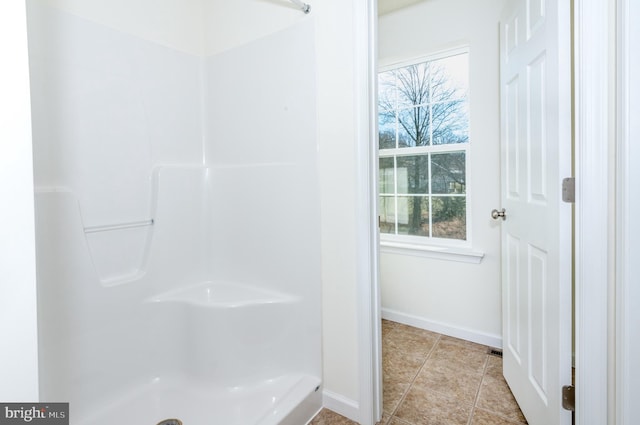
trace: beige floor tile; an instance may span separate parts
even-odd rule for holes
[[[426,356],[410,352],[408,353],[396,350],[385,350],[383,353],[383,374],[388,377],[393,376],[397,381],[408,383],[412,382],[418,373],[424,363]]]
[[[397,418],[398,417],[394,417],[389,423],[389,425],[415,425],[410,423]]]
[[[477,348],[483,346],[470,345],[474,343],[463,344],[449,339],[441,339],[431,354],[430,359],[436,362],[440,362],[455,366],[457,368],[464,368],[471,372],[483,374],[488,355],[486,346],[482,349]]]
[[[470,416],[472,408],[472,404],[462,403],[458,400],[446,397],[432,391],[428,391],[415,388],[411,388],[396,412],[395,417],[407,422],[412,425],[466,425]]]
[[[467,368],[455,367],[458,365],[448,365],[441,363],[434,365],[430,364],[431,359],[429,359],[414,381],[413,386],[419,388],[426,390],[435,391],[447,397],[453,398],[457,400],[461,403],[467,403],[472,404],[476,398],[480,384],[482,380],[482,374],[471,372]]]
[[[444,335],[441,335],[440,341],[447,344],[453,344],[465,347],[466,348],[478,351],[486,352],[488,347],[484,345],[461,339]]]
[[[391,377],[383,379],[383,411],[391,415],[395,410],[404,394],[408,391],[410,384],[405,382],[401,382]]]
[[[493,355],[489,355],[488,358],[487,366],[485,374],[493,378],[500,379],[503,377],[503,370],[502,372],[503,363],[502,358]]]
[[[310,422],[310,425],[358,425],[356,422],[352,421],[347,418],[340,415],[328,409],[322,409],[320,413]]]
[[[398,324],[393,331],[386,335],[384,342],[389,350],[394,350],[406,353],[410,355],[414,355],[426,357],[439,339],[439,335],[431,332]]]
[[[483,379],[477,404],[477,407],[505,418],[518,422],[525,422],[525,419],[505,380],[502,378],[497,379],[486,375]]]
[[[384,411],[382,417],[380,421],[375,424],[377,425],[390,425],[391,415],[385,412]]]
[[[442,368],[458,370],[463,370],[470,374],[483,375],[488,355],[477,352],[471,351],[463,353],[459,352],[451,352],[447,350],[443,350],[436,347],[429,357],[424,367],[435,368]]]
[[[394,322],[382,320],[383,342],[383,417],[376,425],[518,425],[527,423],[502,376],[502,358],[489,354],[486,346],[434,333]],[[311,423],[311,425],[356,425],[352,421],[324,408]]]
[[[522,424],[519,422],[515,422],[490,413],[481,409],[475,409],[472,420],[470,425],[517,425]]]
[[[382,336],[383,338],[394,329],[395,329],[397,324],[398,323],[387,320],[382,320]]]

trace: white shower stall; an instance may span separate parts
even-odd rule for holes
[[[288,2],[264,1],[262,6],[300,15],[283,27],[214,54],[186,52],[39,0],[27,1],[32,104],[36,227],[40,400],[70,403],[72,425],[142,424],[227,425],[304,425],[321,407],[321,302],[320,225],[316,130],[315,30],[313,16],[288,8]],[[226,20],[222,9],[217,21]]]

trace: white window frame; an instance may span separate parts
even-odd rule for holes
[[[389,252],[422,256],[475,263],[479,263],[483,257],[482,253],[471,251],[472,243],[471,207],[472,183],[468,178],[470,174],[471,144],[472,137],[471,130],[471,88],[469,84],[469,90],[467,97],[469,120],[469,142],[453,144],[385,149],[378,149],[378,159],[384,158],[443,152],[464,152],[465,156],[466,240],[462,240],[412,235],[400,235],[380,232],[380,237],[382,252]],[[469,46],[461,46],[455,48],[443,50],[438,52],[382,65],[378,69],[378,74],[400,68],[441,59],[466,53],[470,64],[470,55]],[[394,196],[397,212],[397,201],[398,195],[397,188],[398,180],[394,178]],[[432,197],[441,195],[433,194],[430,190],[426,196]],[[394,165],[394,175],[398,170]],[[430,208],[429,219],[432,220]],[[378,203],[380,196],[380,191],[378,195]],[[470,75],[467,79],[470,83]]]

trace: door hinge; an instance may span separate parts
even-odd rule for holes
[[[562,387],[562,407],[566,410],[575,411],[575,387],[572,385],[567,385]]]
[[[575,177],[568,177],[563,179],[562,184],[562,200],[567,203],[575,203]]]

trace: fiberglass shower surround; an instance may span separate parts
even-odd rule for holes
[[[40,400],[70,401],[72,425],[155,424],[172,417],[185,424],[265,425],[306,423],[321,406],[319,198],[316,165],[314,22],[306,18],[279,32],[219,54],[203,57],[168,48],[37,2],[29,2],[29,25],[37,231]]]

